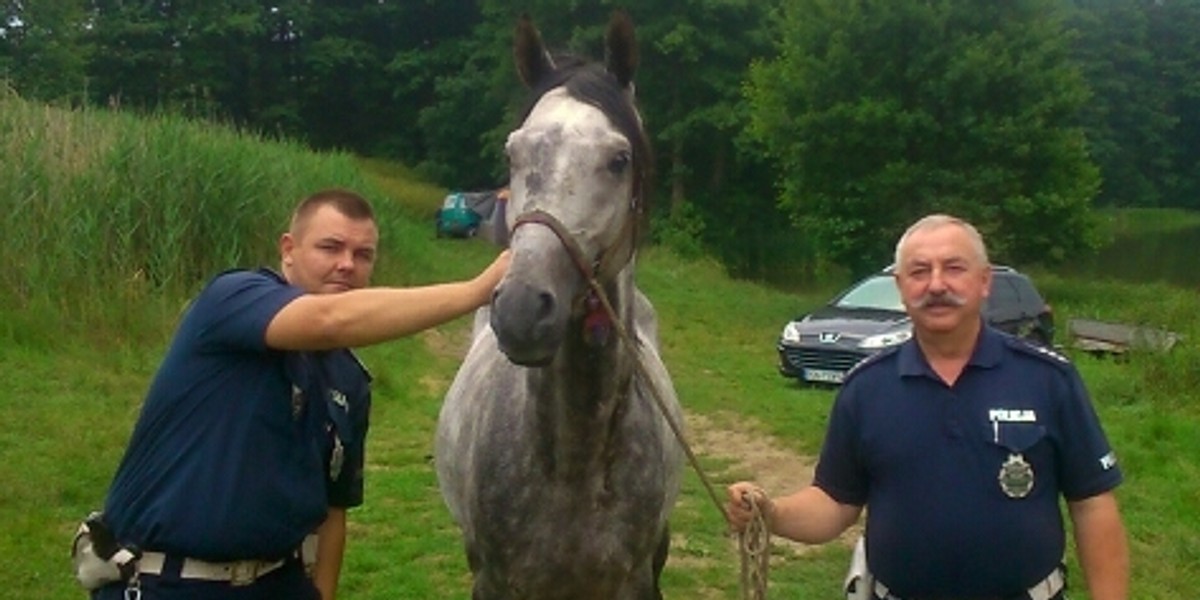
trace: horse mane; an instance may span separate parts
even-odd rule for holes
[[[518,123],[523,122],[529,115],[539,100],[549,91],[561,87],[573,98],[597,108],[607,116],[613,124],[630,142],[633,149],[634,191],[639,215],[645,214],[644,209],[647,205],[653,161],[652,149],[633,100],[632,93],[619,83],[616,77],[599,64],[571,55],[558,55],[553,58],[556,68],[531,86],[531,95],[520,115]]]

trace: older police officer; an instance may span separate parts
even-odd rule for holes
[[[82,577],[97,599],[334,599],[345,541],[346,509],[361,503],[370,378],[348,348],[395,339],[460,316],[488,302],[509,261],[507,251],[472,280],[414,288],[366,288],[376,259],[378,234],[371,206],[359,194],[337,189],[317,193],[301,202],[280,242],[281,270],[231,271],[216,276],[191,304],[152,383],[127,451],[112,482],[102,518],[87,522],[94,546],[79,546],[124,566],[118,576]],[[314,577],[307,577],[296,552],[307,534],[320,529]]]
[[[1126,600],[1128,592],[1128,552],[1126,538],[1113,490],[1123,479],[1080,377],[1066,358],[987,327],[980,314],[990,288],[991,270],[982,238],[972,225],[947,215],[930,215],[913,224],[896,245],[895,277],[915,335],[906,343],[865,360],[849,374],[834,403],[827,434],[812,485],[774,500],[748,481],[729,486],[728,519],[735,529],[743,530],[751,517],[745,497],[755,494],[772,532],[807,544],[830,541],[856,522],[866,505],[866,562],[875,579],[873,596],[887,600],[927,598],[1045,600],[1064,597],[1064,525],[1059,508],[1060,495],[1066,500],[1089,593],[1094,600]]]

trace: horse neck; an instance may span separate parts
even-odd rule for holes
[[[584,316],[572,317],[568,333],[557,355],[547,367],[530,371],[531,382],[542,401],[537,403],[537,420],[544,436],[570,440],[574,445],[586,444],[589,440],[598,447],[606,445],[610,429],[621,417],[627,406],[631,391],[637,351],[629,342],[636,343],[633,313],[633,269],[631,261],[604,290],[614,311],[628,333],[635,339],[628,342],[622,339],[615,325],[611,326],[606,342],[601,346],[588,345],[584,335]]]

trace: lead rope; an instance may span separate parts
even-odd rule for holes
[[[751,509],[752,517],[745,530],[739,534],[739,544],[741,563],[741,584],[743,600],[765,600],[769,574],[770,536],[763,512],[754,494],[748,494],[744,500],[748,503]]]
[[[759,506],[752,494],[745,499],[750,503],[753,516],[746,530],[739,534],[739,546],[741,561],[741,577],[742,597],[746,600],[765,600],[768,585],[770,534]],[[659,391],[640,360],[634,360],[635,370],[650,390],[655,403],[683,449],[692,467],[696,472],[718,512],[725,518],[725,511],[714,488],[691,448],[680,426],[669,412]],[[588,284],[594,294],[601,302],[622,341],[637,353],[641,351],[631,338],[622,320],[618,318],[605,293],[595,277],[587,276]]]

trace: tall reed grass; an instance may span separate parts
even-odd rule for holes
[[[27,102],[10,93],[0,98],[0,205],[2,209],[0,259],[7,268],[0,269],[0,309],[17,309],[35,316],[42,311],[86,323],[121,321],[119,315],[99,313],[128,310],[130,301],[187,294],[221,269],[274,263],[276,243],[297,200],[321,188],[347,187],[371,196],[378,194],[348,154],[315,154],[295,143],[277,141],[168,114],[140,116],[94,109],[68,110]],[[383,205],[382,225],[395,224]],[[44,315],[36,318],[40,327],[46,326]]]

